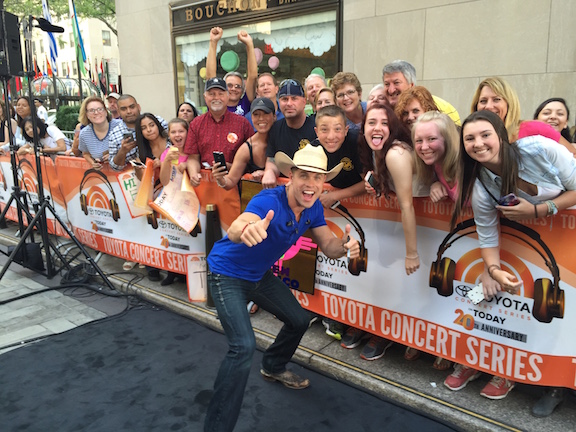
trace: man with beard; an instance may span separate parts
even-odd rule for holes
[[[186,168],[193,186],[199,185],[201,178],[200,172],[201,164],[205,163],[211,166],[214,160],[212,151],[219,151],[223,153],[228,166],[230,167],[238,147],[254,134],[254,130],[248,121],[243,117],[227,110],[229,96],[227,84],[222,78],[212,78],[206,81],[204,97],[208,112],[195,118],[190,125],[184,150],[188,157]]]
[[[122,120],[110,133],[109,140],[109,163],[111,168],[115,170],[122,170],[130,160],[135,160],[138,156],[138,149],[135,137],[135,130],[136,122],[141,113],[141,109],[135,98],[128,93],[119,97],[117,102],[118,106],[118,111]],[[156,116],[164,129],[167,129],[167,124],[165,120],[158,116]]]
[[[284,118],[276,121],[270,130],[268,137],[267,156],[267,160],[264,174],[262,180],[262,184],[264,188],[268,188],[275,187],[277,183],[277,178],[280,174],[274,160],[274,156],[276,152],[280,151],[292,157],[296,151],[303,148],[316,139],[315,124],[314,118],[306,116],[305,109],[306,102],[304,90],[298,81],[291,79],[282,81],[279,92],[279,103],[280,109],[284,115]]]
[[[400,93],[405,90],[416,85],[416,71],[413,65],[406,61],[402,60],[395,60],[383,67],[383,82],[388,102],[392,107],[396,107]],[[457,125],[461,125],[459,115],[456,109],[448,102],[437,96],[433,96],[434,101],[439,110],[450,117]]]

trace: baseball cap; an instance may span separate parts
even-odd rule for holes
[[[216,77],[210,79],[206,81],[205,87],[205,91],[212,90],[210,89],[216,88],[220,89],[224,91],[227,91],[227,86],[225,81],[221,78]]]
[[[109,93],[106,97],[106,99],[111,98],[113,98],[117,100],[121,97],[120,96],[119,94],[115,92],[113,92]]]
[[[286,96],[299,96],[304,97],[304,91],[302,86],[297,80],[291,79],[285,79],[280,85],[280,89],[278,95],[279,98]]]
[[[261,97],[254,99],[251,105],[250,113],[253,115],[254,111],[261,110],[265,112],[266,113],[275,113],[275,107],[273,103],[269,98],[264,97]]]

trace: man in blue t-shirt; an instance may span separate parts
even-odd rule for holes
[[[214,245],[208,257],[208,285],[229,344],[229,351],[221,365],[214,386],[214,393],[206,414],[205,431],[232,431],[237,420],[251,366],[251,360],[256,347],[254,334],[246,304],[250,299],[285,323],[275,341],[263,354],[261,373],[267,381],[278,381],[291,389],[302,389],[309,386],[309,381],[286,369],[286,365],[293,355],[309,325],[310,314],[302,308],[287,286],[271,272],[271,266],[309,229],[319,249],[330,258],[338,258],[348,254],[350,259],[359,256],[359,243],[350,235],[351,225],[346,225],[343,237],[338,239],[327,226],[319,198],[325,181],[329,181],[341,171],[342,163],[327,172],[327,158],[322,148],[308,145],[295,153],[293,159],[279,151],[274,157],[279,170],[292,180],[287,185],[264,190],[250,201],[245,211],[229,226],[228,235]]]

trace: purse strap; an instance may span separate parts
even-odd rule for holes
[[[486,191],[495,202],[497,204],[499,204],[497,199],[494,196],[488,189],[482,180],[480,176],[482,175],[480,174],[478,178],[478,179]]]

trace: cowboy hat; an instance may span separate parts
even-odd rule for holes
[[[293,160],[289,156],[282,152],[277,152],[275,155],[275,162],[280,172],[288,178],[293,167],[306,171],[326,174],[326,181],[330,181],[337,176],[343,167],[343,163],[340,163],[329,171],[325,170],[327,169],[328,160],[326,154],[321,146],[313,146],[308,143],[305,147],[295,152]]]

